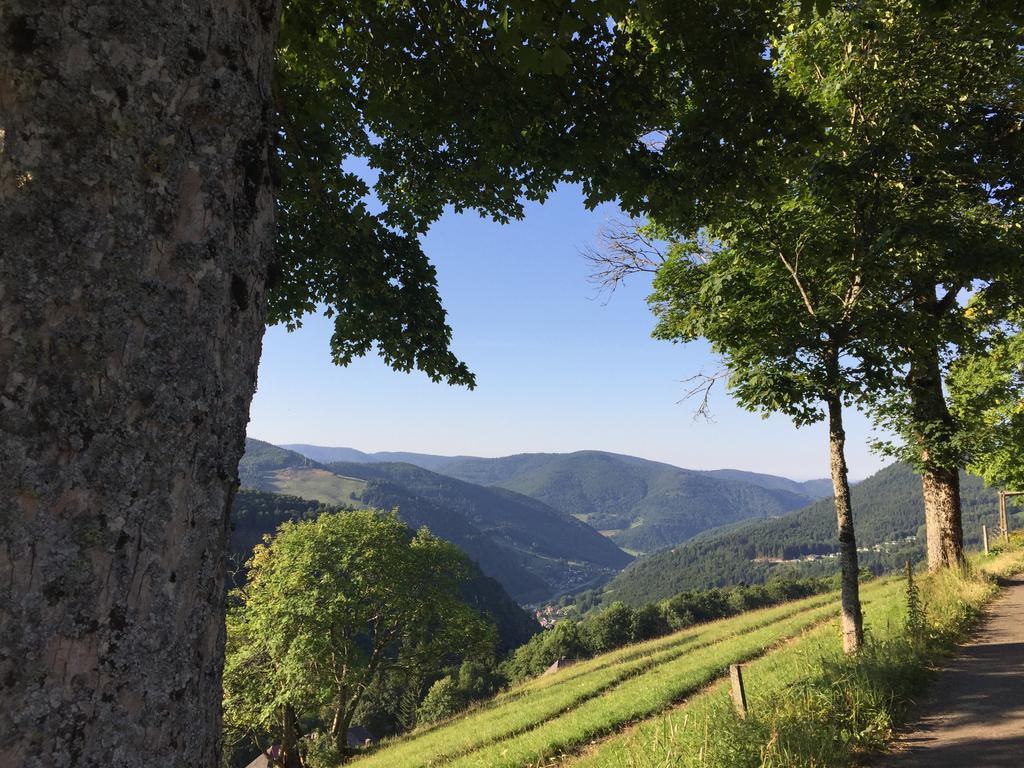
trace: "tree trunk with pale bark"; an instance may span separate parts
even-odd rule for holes
[[[0,423],[0,764],[30,768],[77,766],[216,766],[219,756],[224,587],[229,515],[254,387],[265,316],[264,282],[273,244],[273,194],[270,181],[271,84],[278,0],[62,0],[6,0],[0,9]]]
[[[965,563],[962,523],[959,473],[956,468],[926,468],[922,474],[922,486],[925,510],[928,566],[931,572],[944,567],[962,567]]]
[[[928,569],[932,571],[945,567],[962,567],[965,561],[962,524],[959,469],[931,456],[925,437],[921,436],[922,489],[923,493],[926,529]],[[942,387],[942,379],[937,350],[929,350],[921,353],[911,366],[908,381],[912,413],[915,425],[929,425],[932,439],[940,430],[952,434],[954,427]]]
[[[859,650],[863,643],[863,624],[859,590],[859,568],[847,464],[845,454],[845,434],[841,398],[837,395],[827,398],[831,474],[834,492],[834,503],[837,519],[841,576],[841,629],[844,653],[851,654]]]

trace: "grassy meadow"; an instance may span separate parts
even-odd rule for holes
[[[1024,568],[1024,551],[1018,546],[986,559],[976,558],[970,575],[916,576],[923,624],[913,638],[907,635],[907,580],[896,576],[867,582],[861,587],[868,646],[854,661],[841,656],[834,592],[705,624],[589,659],[558,673],[526,681],[451,720],[423,728],[385,743],[352,763],[359,768],[433,767],[484,768],[554,765],[594,768],[658,768],[670,766],[815,766],[848,764],[856,754],[885,746],[914,697],[926,686],[930,661],[949,649],[997,590],[993,576]],[[745,721],[735,716],[723,678],[734,663],[743,663],[750,714]]]

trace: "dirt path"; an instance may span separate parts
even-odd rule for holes
[[[924,704],[920,717],[909,732],[897,742],[895,754],[874,763],[889,768],[1018,768],[1024,765],[1024,578],[1019,576],[1010,582],[1005,592],[992,606],[981,630],[948,668],[940,673],[932,695]]]

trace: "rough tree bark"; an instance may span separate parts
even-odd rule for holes
[[[0,589],[0,764],[33,768],[65,766],[214,766],[218,763],[227,525],[264,328],[264,278],[273,242],[273,200],[269,174],[270,89],[278,9],[276,0],[3,0],[0,8]]]
[[[960,481],[958,467],[931,460],[925,437],[921,436],[922,487],[925,513],[928,567],[931,572],[944,567],[962,567],[965,561],[961,512]],[[942,387],[942,379],[937,350],[922,351],[911,366],[908,378],[912,417],[915,425],[938,425],[951,434],[953,430],[953,422]]]
[[[863,624],[859,590],[859,569],[847,464],[845,454],[845,434],[841,398],[837,395],[827,398],[831,474],[834,492],[834,504],[837,517],[838,538],[840,545],[841,591],[841,628],[844,652],[848,654],[858,651],[863,643]]]

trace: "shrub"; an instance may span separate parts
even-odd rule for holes
[[[670,633],[670,627],[663,613],[657,605],[652,603],[637,609],[633,614],[631,630],[631,638],[633,642],[639,642],[655,638]]]
[[[417,721],[422,724],[429,724],[455,715],[465,707],[466,702],[455,680],[450,676],[444,676],[435,682],[428,691],[417,711]]]
[[[604,610],[590,618],[583,624],[584,630],[583,638],[588,651],[592,654],[596,654],[606,652],[630,643],[633,638],[633,632],[634,612],[622,602],[616,602]]]

